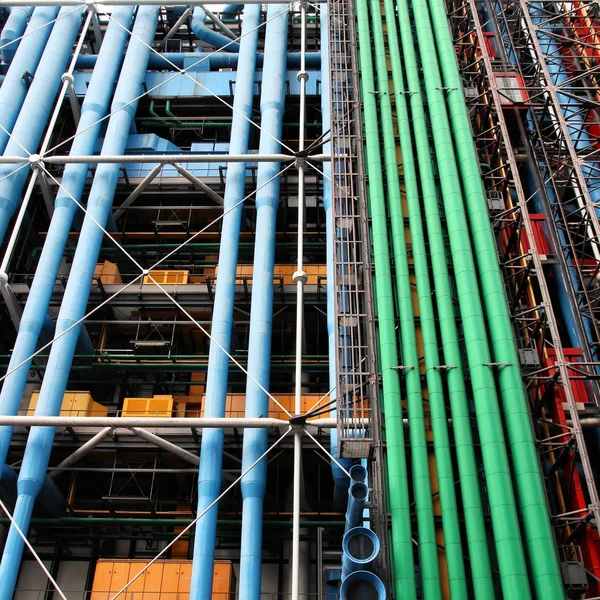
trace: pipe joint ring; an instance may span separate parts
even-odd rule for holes
[[[4,272],[0,272],[0,287],[6,287],[8,283],[8,277],[7,273]]]
[[[62,74],[61,80],[63,83],[67,82],[68,83],[72,86],[74,83],[74,76],[70,73],[66,72]]]
[[[303,71],[299,71],[297,75],[297,80],[300,81],[308,81],[309,77],[309,75],[308,71],[304,70]]]
[[[295,271],[293,275],[292,274],[292,279],[294,283],[302,282],[304,285],[307,281],[307,273],[304,271]]]

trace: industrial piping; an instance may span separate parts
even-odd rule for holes
[[[110,211],[120,169],[119,164],[103,164],[98,167],[88,202],[88,212],[83,225],[70,276],[59,315],[57,333],[63,332],[84,316],[95,266],[103,238],[103,232],[92,219],[104,226]],[[113,113],[109,122],[102,153],[121,154],[124,150],[137,105],[137,98],[145,76],[150,48],[154,38],[158,17],[158,7],[141,7],[138,14],[111,109]],[[45,476],[54,437],[54,428],[33,427],[30,433],[18,482],[18,497],[14,515],[16,525],[25,533],[28,529],[35,499],[38,494]],[[69,374],[74,350],[81,324],[73,328],[54,343],[50,355],[36,411],[37,415],[55,415],[59,413]],[[11,525],[0,566],[0,598],[9,599],[13,595],[24,545],[15,525]]]
[[[28,297],[9,364],[7,376],[0,393],[0,415],[16,415],[24,392],[32,360],[45,320],[62,258],[74,216],[79,209],[72,197],[80,203],[89,168],[88,164],[68,164],[65,168],[54,205],[54,212]],[[76,135],[70,153],[92,153],[111,99],[128,35],[126,31],[129,27],[133,13],[133,7],[120,7],[115,9],[105,35],[105,39],[81,109],[81,115]],[[0,431],[0,465],[5,463],[12,435],[13,427],[1,426]]]
[[[408,92],[395,94],[404,176],[407,188],[407,201],[418,292],[420,303],[422,324],[427,321],[427,303],[420,300],[427,295],[428,278],[423,281],[421,274],[421,263],[426,260],[420,202],[408,189],[416,177],[412,146],[410,122],[412,123],[425,216],[437,311],[444,361],[450,368],[446,369],[446,378],[454,432],[454,440],[465,521],[474,597],[480,600],[487,600],[495,596],[489,556],[487,536],[480,490],[479,477],[471,428],[471,419],[465,384],[465,376],[462,365],[463,360],[456,323],[455,310],[443,231],[438,206],[438,198],[426,118],[411,24],[406,5],[401,3],[399,10],[402,51],[407,87],[402,76],[402,65],[398,63],[400,56],[395,19],[387,19],[389,45],[394,89]],[[386,15],[394,13],[392,0],[385,0]],[[406,97],[410,102],[411,114],[409,119]],[[425,345],[427,369],[431,366]],[[424,334],[424,343],[429,339]]]
[[[366,150],[366,169],[369,179],[368,194],[372,223],[373,256],[375,267],[375,298],[379,323],[379,344],[383,391],[383,400],[388,463],[387,468],[387,478],[389,494],[389,510],[391,514],[391,549],[394,583],[397,597],[403,600],[416,600],[416,594],[411,523],[411,509],[409,500],[405,445],[399,375],[397,370],[398,355],[388,235],[379,140],[379,132],[370,41],[359,45],[359,53]],[[368,29],[368,18],[364,4],[359,12],[359,26],[363,31]]]
[[[532,426],[529,408],[521,376],[520,365],[492,228],[469,117],[444,5],[441,0],[428,0],[443,77],[443,86],[449,90],[446,97],[450,115],[466,205],[493,348],[494,360],[504,366],[497,371],[519,501],[535,588],[538,597],[545,600],[564,599],[561,573]]]
[[[208,28],[205,22],[207,16],[205,10],[199,6],[195,6],[191,22],[191,29],[196,37],[217,49],[223,49],[229,52],[240,52],[240,45],[224,35]]]
[[[3,61],[9,65],[12,61],[21,41],[21,37],[25,31],[28,22],[33,12],[33,7],[16,7],[12,9],[0,35],[0,50]]]
[[[205,417],[225,417],[229,367],[229,358],[223,350],[230,351],[233,326],[236,273],[241,222],[244,208],[240,202],[244,196],[246,177],[246,163],[228,163],[224,203],[225,216],[223,221],[219,254],[219,264],[211,331],[213,341],[210,345],[206,388]],[[257,5],[248,5],[244,10],[243,29],[234,97],[230,152],[243,154],[247,153],[248,149],[254,92],[254,83],[258,37],[257,27],[260,21],[261,8]],[[218,505],[215,505],[196,525],[190,598],[209,598],[212,590]],[[198,514],[205,510],[220,493],[224,433],[222,429],[212,429],[203,431],[201,446],[198,485]]]
[[[53,21],[58,13],[58,7],[41,7],[34,10],[24,36],[11,62],[0,90],[0,153],[4,153],[9,140],[9,135],[14,126],[29,88],[27,80],[23,77],[24,73],[35,74],[41,57],[53,27]]]
[[[273,286],[276,221],[280,183],[277,177],[268,183],[279,171],[280,163],[259,163],[257,177],[255,251],[254,258],[248,360],[248,372],[253,379],[247,378],[245,417],[264,416],[268,414],[268,397],[258,386],[268,389],[270,384],[270,359],[273,301]],[[270,74],[270,85],[262,87],[261,100],[261,133],[258,154],[279,152],[280,145],[278,141],[281,137],[285,97],[285,72],[288,18],[289,14],[284,4],[268,6],[265,42],[265,58],[264,71]],[[260,600],[261,592],[262,509],[266,485],[266,460],[262,459],[242,480],[241,486],[243,501],[242,527],[239,582],[240,600]],[[247,469],[266,451],[268,431],[263,429],[244,431],[242,471]]]
[[[82,13],[85,7],[78,10],[66,7],[62,8],[53,29],[24,102],[13,129],[11,137],[7,144],[5,153],[10,156],[27,156],[35,154],[46,126],[57,93],[61,83],[61,77],[64,72],[70,58],[72,49],[80,27]],[[5,164],[0,167],[0,242],[3,239],[10,220],[21,201],[21,194],[30,172],[26,167],[13,173],[17,165]],[[16,66],[16,60],[11,67]]]

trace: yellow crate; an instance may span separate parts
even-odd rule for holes
[[[153,285],[155,280],[158,284],[165,285],[182,285],[188,283],[189,275],[189,270],[151,270],[148,275],[144,276],[143,284]]]
[[[82,391],[75,391],[73,392],[67,392],[64,394],[60,412],[60,416],[69,416],[80,417],[89,416],[100,417],[107,416],[108,411],[106,407],[94,401],[90,393]],[[39,390],[32,394],[26,415],[30,416],[34,414],[36,409],[39,397]]]
[[[131,584],[121,596],[122,600],[189,600],[192,562],[188,560],[159,560],[150,565],[135,582]],[[102,559],[97,562],[92,587],[91,600],[108,600],[123,588],[127,582],[140,573],[151,562],[147,560],[116,560]],[[236,582],[232,561],[215,560],[214,563],[212,600],[233,600]]]
[[[119,269],[117,264],[107,261],[97,264],[94,273],[94,279],[95,281],[99,280],[103,284],[122,284],[122,280]]]
[[[164,418],[171,417],[173,412],[173,396],[169,395],[156,395],[151,398],[134,398],[130,397],[124,399],[122,414],[123,417],[159,417]]]

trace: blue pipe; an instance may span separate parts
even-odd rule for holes
[[[239,43],[233,41],[229,38],[207,27],[205,22],[206,18],[206,13],[199,5],[194,8],[191,24],[191,30],[197,38],[212,46],[217,49],[223,48],[229,52],[239,52]]]
[[[24,310],[8,368],[8,373],[22,363],[21,367],[8,375],[0,393],[0,415],[16,415],[23,395],[32,361],[30,357],[35,351],[41,333],[49,333],[52,340],[55,323],[48,324],[48,308],[74,216],[79,209],[68,194],[80,202],[88,171],[88,164],[70,164],[65,166],[61,184],[54,205],[54,212]],[[128,36],[124,28],[129,28],[133,12],[133,7],[117,7],[112,14],[112,20],[107,29],[105,39],[82,106],[80,122],[70,152],[74,155],[92,154],[103,123],[99,120],[106,115],[116,80],[122,60],[122,56]],[[5,463],[14,429],[3,425],[0,429],[0,465]],[[45,331],[49,325],[51,332]]]
[[[379,553],[380,547],[380,543],[377,535],[370,529],[362,527],[354,527],[345,533],[342,543],[342,581],[352,572],[371,569]]]
[[[88,201],[88,213],[85,218],[56,326],[57,333],[63,332],[84,316],[90,292],[90,285],[103,239],[103,233],[93,220],[104,226],[108,218],[119,177],[120,164],[101,164],[97,168]],[[102,150],[103,155],[118,155],[124,152],[128,135],[144,80],[148,59],[158,20],[158,7],[143,6],[139,10],[111,108],[112,115],[109,121]],[[51,427],[33,427],[29,436],[18,481],[18,496],[14,514],[15,521],[23,532],[27,532],[35,499],[41,489],[51,452],[55,429]],[[79,334],[80,325],[73,328],[54,343],[50,353],[36,411],[37,415],[55,415],[59,413],[69,374],[76,342]],[[0,567],[0,599],[9,600],[13,594],[23,551],[23,542],[15,527],[11,525]]]
[[[52,22],[58,14],[58,7],[42,7],[36,8],[29,22],[25,36],[21,41],[7,72],[2,86],[0,90],[0,153],[4,153],[9,139],[9,135],[16,121],[28,91],[28,83],[24,77],[25,73],[35,74],[41,57],[52,30]]]
[[[382,581],[377,575],[368,571],[355,571],[345,578],[340,589],[340,600],[386,600],[386,591]]]
[[[21,37],[25,31],[29,19],[33,11],[33,7],[16,7],[11,10],[10,15],[5,24],[0,35],[0,43],[2,58],[7,65],[11,63],[21,41]]]
[[[227,351],[231,350],[236,273],[243,203],[232,210],[244,197],[246,178],[246,163],[232,163],[227,165],[227,174],[224,201],[225,216],[222,224],[218,274],[211,331],[214,341]],[[261,9],[259,5],[248,5],[244,10],[243,32],[234,101],[234,108],[231,132],[230,153],[245,154],[248,150],[252,113],[256,52],[258,45],[258,32],[255,28],[259,25]],[[210,598],[212,588],[218,507],[216,504],[196,525],[190,599]],[[224,433],[222,429],[205,429],[202,436],[198,484],[198,514],[205,510],[220,494],[222,480],[222,460]],[[225,417],[229,367],[229,357],[213,342],[209,350],[205,411],[207,417]]]
[[[217,70],[225,68],[233,68],[237,67],[240,54],[232,52],[218,52],[214,53],[196,52],[185,52],[179,53],[169,52],[158,55],[154,53],[149,57],[149,70],[164,70],[173,71],[177,69],[186,68],[192,72],[194,71],[193,63],[199,62],[197,69],[205,70],[207,66],[211,70]],[[76,62],[76,70],[91,70],[96,62],[97,55],[85,54],[79,56]],[[321,54],[317,52],[306,52],[306,68],[319,69],[321,64]],[[300,67],[300,53],[287,53],[287,68],[296,68]],[[264,53],[256,53],[256,67],[262,67],[264,59]]]
[[[330,162],[324,162],[322,168],[324,173],[323,182],[323,201],[325,213],[326,233],[327,300],[327,320],[328,342],[329,372],[329,388],[334,390],[329,397],[334,401],[338,395],[334,389],[337,383],[337,354],[336,343],[337,329],[335,319],[335,290],[333,285],[335,268],[334,261],[334,219],[333,215],[331,178],[332,172]],[[321,94],[322,131],[324,135],[330,128],[330,102],[329,51],[328,18],[328,7],[323,3],[320,13],[321,36],[320,43],[322,68],[321,73],[322,82]],[[334,489],[333,506],[340,509],[346,500],[349,483],[349,478],[341,467],[332,460],[331,463],[334,482]],[[339,459],[337,429],[333,427],[330,431],[330,451],[340,465],[348,470],[352,463],[350,459]],[[331,152],[331,143],[323,144],[323,153],[327,154]],[[330,407],[330,415],[333,419],[336,414],[335,403]]]
[[[268,390],[270,383],[270,372],[276,220],[279,197],[280,179],[276,178],[267,184],[280,170],[280,163],[259,163],[257,177],[255,245],[248,359],[248,372],[255,380],[247,379],[245,417],[268,416],[268,397],[255,382]],[[285,96],[285,71],[287,40],[288,12],[283,4],[268,6],[265,42],[265,58],[264,71],[269,74],[269,85],[262,86],[260,109],[262,130],[260,135],[259,154],[279,153],[283,119]],[[239,584],[240,600],[260,600],[261,585],[262,512],[266,481],[266,460],[262,459],[241,481],[243,502]],[[242,472],[247,469],[267,450],[267,429],[246,430],[244,430]]]
[[[353,528],[357,527],[362,524],[365,506],[368,496],[368,486],[363,482],[352,480],[348,490],[348,505],[346,513],[346,521],[345,530],[346,532]]]
[[[68,63],[81,23],[81,16],[85,6],[75,10],[71,7],[63,7],[55,24],[22,108],[12,131],[12,136],[7,145],[5,153],[10,156],[27,156],[36,152],[48,121],[61,82],[61,78]],[[29,174],[29,169],[22,168],[11,175],[17,165],[3,164],[0,169],[0,241],[2,241],[10,220],[21,201],[21,195]],[[16,60],[11,67],[16,66]]]
[[[227,4],[222,8],[221,13],[222,14],[232,15],[239,14],[245,6],[242,4]]]

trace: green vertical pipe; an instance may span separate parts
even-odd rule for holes
[[[426,0],[413,0],[412,5],[432,129],[458,297],[480,440],[502,588],[506,598],[527,599],[531,597],[518,517],[494,376],[478,284],[478,276],[475,266],[453,145],[428,9]],[[398,0],[400,22],[409,18],[406,0]]]
[[[366,166],[368,178],[368,191],[375,272],[375,298],[378,316],[379,347],[382,377],[384,417],[386,441],[389,508],[391,515],[391,541],[394,585],[397,599],[416,600],[416,593],[410,508],[399,376],[396,368],[398,364],[398,351],[396,338],[392,280],[379,140],[379,132],[368,18],[365,0],[360,0],[357,4],[358,31],[361,39],[368,41],[359,45],[359,55],[366,149]]]
[[[370,0],[371,9],[378,90],[383,137],[383,145],[394,258],[404,372],[406,381],[413,478],[419,530],[419,549],[424,598],[440,598],[441,594],[437,544],[435,528],[419,362],[405,230],[389,82],[386,47],[383,31],[380,0]],[[467,598],[467,590],[454,485],[454,480],[441,377],[439,370],[428,368],[427,379],[442,516],[451,598]],[[431,310],[422,307],[421,324],[425,345],[426,361],[437,357],[437,345],[428,278],[428,266],[421,261],[418,273],[422,291],[424,273],[427,283],[427,301]],[[405,189],[412,202],[419,202],[416,178],[404,161],[403,155]],[[404,147],[412,143],[405,129],[399,134]],[[435,357],[430,353],[433,347]],[[424,298],[419,294],[420,303]]]
[[[444,82],[448,90],[446,101],[449,109],[471,232],[478,266],[495,361],[504,364],[498,371],[498,376],[520,505],[536,592],[540,600],[556,600],[564,598],[561,574],[532,427],[530,413],[520,372],[520,364],[502,278],[473,136],[445,8],[442,0],[429,0],[429,4]]]
[[[421,174],[421,187],[431,228],[430,243],[442,341],[446,362],[457,367],[449,372],[447,380],[456,441],[457,461],[463,500],[463,512],[465,517],[474,595],[476,599],[487,600],[494,598],[494,591],[472,434],[452,297],[431,158],[417,67],[411,32],[403,32],[407,47],[404,55],[408,80],[412,85],[409,90],[415,134],[419,135],[417,150]],[[432,430],[436,455],[441,506],[452,599],[466,596],[458,514],[442,377],[425,239],[407,98],[400,53],[393,0],[384,0],[388,38],[388,49],[391,63],[409,221],[423,341]],[[449,554],[449,547],[456,545],[456,553]]]
[[[418,295],[421,309],[421,323],[425,331],[425,323],[433,318],[433,308],[428,297],[431,292],[426,265],[427,260],[419,199],[412,190],[417,185],[408,108],[406,98],[409,98],[427,230],[439,324],[445,364],[453,368],[445,369],[451,413],[466,530],[474,598],[478,600],[489,600],[495,598],[479,482],[479,478],[471,429],[471,422],[454,307],[451,282],[448,270],[445,243],[439,210],[429,139],[411,25],[408,18],[400,19],[402,54],[408,90],[404,83],[396,23],[394,16],[393,0],[384,0],[388,33],[388,41],[401,146]],[[434,366],[440,363],[434,337],[432,346],[424,330],[423,334],[433,428],[435,421],[446,418],[444,404],[437,411],[428,374],[440,372]]]

